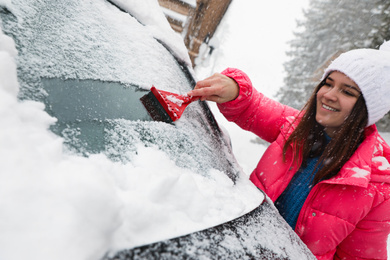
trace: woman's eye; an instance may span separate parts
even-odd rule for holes
[[[347,90],[342,90],[342,94],[343,93],[348,96],[355,96],[355,94]]]
[[[354,95],[350,92],[346,90],[343,90],[343,93],[348,96],[352,96]]]

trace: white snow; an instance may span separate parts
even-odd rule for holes
[[[180,0],[180,1],[185,3],[193,7],[194,9],[196,6],[196,0]]]
[[[168,101],[169,101],[179,106],[180,108],[184,102],[184,101],[178,98],[173,95],[167,95],[166,97]]]
[[[353,167],[355,168],[350,169],[356,173],[352,175],[352,177],[359,178],[366,178],[366,176],[370,174],[370,172],[366,170],[356,167]]]
[[[167,44],[167,45],[177,56],[182,58],[182,61],[186,62],[187,65],[191,65],[191,61],[188,54],[187,50],[184,44],[177,44],[182,42],[181,36],[173,31],[163,13],[161,10],[157,0],[145,0],[141,1],[137,0],[112,0],[122,8],[129,11],[133,15],[143,24],[147,26],[149,30],[153,33],[156,38]],[[188,2],[191,3],[192,1]]]
[[[222,172],[215,170],[210,171],[207,178],[178,166],[164,153],[153,147],[140,147],[137,154],[130,163],[124,164],[111,161],[101,154],[92,155],[87,158],[64,153],[63,139],[55,135],[47,128],[57,120],[47,114],[42,103],[31,101],[18,101],[17,96],[19,88],[14,57],[17,55],[13,40],[0,31],[0,154],[1,161],[0,181],[0,259],[14,260],[25,259],[87,260],[100,258],[105,252],[127,248],[181,235],[228,221],[247,212],[257,206],[263,195],[246,179],[242,178],[235,184]],[[151,17],[141,15],[141,11],[137,9],[144,22],[152,23]],[[140,4],[140,9],[146,10],[146,1],[133,1]],[[172,49],[179,50],[182,44],[171,44]],[[149,8],[146,13],[152,12],[153,8]],[[181,56],[184,60],[187,54]]]
[[[385,171],[390,169],[390,165],[386,158],[382,156],[378,157],[374,157],[373,159],[373,162],[378,162],[382,165],[379,166],[379,170]]]
[[[181,22],[184,25],[186,23],[188,16],[184,15],[181,14],[173,11],[169,9],[165,8],[162,7],[162,9],[165,15],[170,17],[176,20]]]
[[[0,204],[1,208],[0,237],[0,259],[98,259],[108,250],[126,248],[167,238],[218,224],[221,220],[226,221],[244,213],[258,203],[258,191],[243,180],[234,185],[221,171],[210,171],[211,180],[175,165],[166,154],[154,148],[141,147],[133,162],[126,164],[114,163],[102,155],[93,155],[88,158],[75,156],[63,153],[63,140],[50,132],[47,127],[56,121],[44,112],[43,104],[31,101],[19,102],[16,97],[18,86],[16,79],[16,67],[12,57],[16,54],[9,38],[0,34],[0,71],[5,73],[0,73],[0,155],[1,161]]]

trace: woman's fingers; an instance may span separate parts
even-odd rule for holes
[[[234,99],[238,96],[239,92],[239,88],[236,82],[232,79],[222,74],[217,73],[212,76],[204,80],[198,81],[194,89],[187,94],[193,96],[200,96],[202,101],[206,100],[215,102],[222,103],[230,101]]]
[[[195,88],[189,92],[191,96],[207,96],[216,95],[220,92],[218,87],[214,86],[207,86],[209,87]]]

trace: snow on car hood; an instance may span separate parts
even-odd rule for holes
[[[234,184],[223,172],[213,169],[209,171],[207,177],[178,166],[163,152],[153,147],[140,147],[131,162],[125,164],[111,161],[103,154],[92,155],[86,158],[64,152],[63,139],[55,135],[47,128],[57,120],[46,114],[43,103],[32,101],[19,101],[17,97],[20,86],[17,80],[16,64],[14,59],[18,55],[12,39],[0,32],[0,156],[1,160],[0,183],[0,259],[84,259],[97,259],[103,256],[106,252],[119,250],[178,236],[219,224],[237,217],[256,207],[263,200],[263,196],[244,175]],[[121,78],[121,71],[106,67],[107,71],[97,71],[109,76]],[[88,75],[92,75],[97,68],[90,64]],[[43,70],[55,74],[54,68],[48,66]],[[77,71],[67,70],[69,76]],[[34,60],[36,66],[41,65],[39,60]],[[13,6],[5,2],[10,11]],[[34,73],[34,67],[31,67],[29,73]],[[124,63],[118,65],[128,66]],[[39,37],[35,43],[39,43]]]

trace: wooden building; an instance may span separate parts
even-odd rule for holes
[[[161,7],[171,26],[174,30],[182,35],[185,44],[188,50],[193,65],[195,66],[195,59],[198,57],[200,48],[203,43],[208,45],[209,41],[213,36],[216,30],[228,8],[232,0],[158,0]]]

